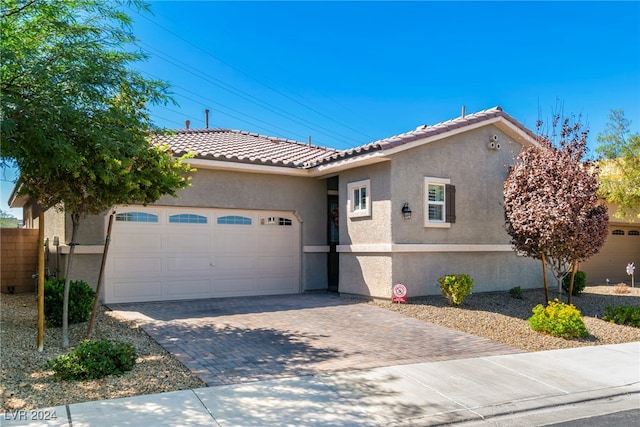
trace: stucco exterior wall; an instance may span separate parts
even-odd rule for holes
[[[407,288],[409,297],[441,294],[437,279],[450,274],[469,274],[474,281],[474,292],[504,291],[520,285],[521,289],[538,288],[543,286],[542,268],[540,261],[518,256],[511,252],[460,252],[456,253],[420,253],[416,254],[400,253],[393,254],[393,283],[403,283]]]
[[[440,243],[509,244],[509,237],[504,228],[503,194],[503,185],[508,175],[508,167],[513,164],[522,146],[512,141],[495,126],[487,126],[399,153],[393,157],[391,168],[391,186],[393,217],[393,243]],[[424,177],[447,178],[456,188],[456,222],[446,229],[424,227],[425,209]],[[497,135],[501,146],[501,150],[491,150],[486,147],[491,135]],[[402,220],[401,208],[404,202],[408,202],[412,211],[412,220]]]
[[[344,253],[340,255],[340,282],[339,289],[340,293],[368,296],[375,298],[391,298],[392,282],[392,258],[390,254],[360,254]]]
[[[340,228],[340,245],[389,243],[391,239],[390,166],[389,161],[373,165],[361,167],[343,172],[339,178]],[[357,182],[370,179],[371,216],[350,218],[347,211],[348,192],[347,188],[349,183]]]

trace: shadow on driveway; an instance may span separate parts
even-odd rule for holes
[[[342,299],[332,294],[306,294],[275,297],[254,297],[147,303],[112,304],[108,307],[120,316],[137,323],[155,340],[210,386],[377,367],[520,352],[516,349],[482,338],[417,320],[379,307],[354,300]]]

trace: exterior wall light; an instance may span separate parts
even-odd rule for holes
[[[402,208],[402,213],[405,220],[407,220],[411,219],[411,216],[412,212],[408,204],[408,202],[405,202]]]

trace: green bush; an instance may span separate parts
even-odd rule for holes
[[[572,292],[572,296],[576,296],[583,292],[586,286],[586,273],[582,271],[577,271],[574,279],[574,283]],[[570,283],[571,277],[571,273],[569,273],[563,277],[562,288],[568,295]]]
[[[68,320],[69,324],[74,324],[84,322],[88,320],[92,310],[95,294],[92,288],[85,281],[70,281]],[[62,326],[64,283],[64,279],[57,279],[50,281],[46,281],[44,285],[44,314],[48,324],[52,326]]]
[[[448,300],[450,305],[458,306],[462,304],[464,298],[471,294],[473,287],[473,280],[469,275],[463,274],[446,275],[438,279],[442,293]]]
[[[134,346],[129,343],[102,339],[100,340],[84,340],[73,350],[68,353],[47,361],[47,367],[55,372],[55,378],[63,380],[76,380],[104,378],[108,375],[121,375],[133,369],[137,357]]]
[[[631,326],[640,328],[640,306],[607,306],[604,314],[602,318],[607,321],[618,324]]]
[[[516,286],[518,287],[511,288],[509,291],[509,293],[513,298],[518,299],[523,299],[523,297],[522,290],[520,286]]]
[[[533,330],[568,339],[585,337],[589,335],[580,312],[575,306],[563,303],[556,298],[554,301],[549,302],[545,308],[541,303],[532,309],[534,315],[527,320]]]

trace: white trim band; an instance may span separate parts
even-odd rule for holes
[[[303,246],[303,252],[306,253],[328,253],[330,250],[330,246],[326,245],[307,245]]]
[[[337,252],[344,253],[434,253],[457,252],[514,252],[513,247],[509,244],[359,244],[357,245],[337,245]]]

